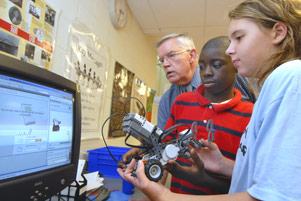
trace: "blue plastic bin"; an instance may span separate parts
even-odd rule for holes
[[[130,195],[134,193],[134,189],[135,187],[132,183],[128,182],[123,179],[121,180],[123,180],[122,187],[122,192],[128,195]]]
[[[99,171],[99,173],[102,173],[104,177],[121,178],[116,170],[118,167],[117,162],[114,161],[114,160],[109,153],[106,147],[102,147],[104,148],[100,148],[88,151],[89,155],[88,164],[88,171],[94,172],[95,171]],[[124,155],[130,148],[125,147],[121,147],[109,146],[109,149],[114,157],[115,157],[117,161],[121,161],[122,159],[122,155]]]

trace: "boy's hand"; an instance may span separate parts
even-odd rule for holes
[[[132,159],[132,157],[139,154],[139,149],[137,148],[133,148],[131,149],[122,156],[122,161],[118,163],[118,167],[119,167],[123,169],[127,168],[126,167],[126,164],[130,163],[130,162]]]
[[[175,161],[172,160],[168,162],[165,166],[165,169],[169,172],[174,176],[180,179],[182,179],[198,185],[202,185],[202,179],[205,173],[204,167],[204,163],[203,162],[196,153],[194,149],[191,149],[190,152],[191,156],[192,164],[191,166],[182,166]]]

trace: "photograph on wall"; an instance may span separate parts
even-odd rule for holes
[[[50,7],[51,6],[46,5],[45,19],[45,23],[46,22],[52,26],[54,26],[55,21],[56,11]]]
[[[26,44],[25,51],[25,56],[28,58],[33,60],[34,58],[35,50],[35,46],[34,46],[30,44]]]
[[[66,77],[80,85],[81,95],[82,119],[82,139],[95,138],[100,137],[100,130],[101,126],[100,122],[102,117],[102,108],[104,101],[104,90],[107,78],[108,62],[108,52],[104,46],[100,42],[91,32],[89,28],[77,21],[73,23],[69,30],[69,48],[67,55],[67,64],[65,74]]]
[[[48,1],[44,0],[35,1],[29,0],[0,0],[0,20],[1,46],[0,53],[7,55],[38,66],[50,70],[55,41],[56,23],[58,16],[58,10],[51,6]],[[48,58],[47,62],[43,61],[41,57],[42,51],[47,52]],[[2,40],[5,34],[13,37],[5,37],[7,40]],[[18,42],[17,49],[15,48],[16,38]]]
[[[21,11],[15,6],[14,6],[10,7],[10,8],[8,12],[9,18],[14,25],[19,25],[21,23],[22,17]]]
[[[18,52],[19,38],[15,37],[14,36],[2,31],[0,31],[0,51],[1,51],[14,56],[17,56]]]
[[[135,77],[132,89],[132,97],[135,97],[135,99],[131,99],[130,104],[131,105],[130,112],[136,113],[140,115],[145,117],[146,113],[147,95],[147,91],[148,87],[146,85],[142,80],[137,77]],[[135,100],[138,99],[139,101]]]
[[[123,66],[120,63],[116,62],[115,65],[112,96],[111,109],[111,115],[113,114],[120,113],[125,114],[125,112],[130,112],[130,103],[126,105],[126,111],[124,111],[124,105],[127,100],[127,99],[131,97],[133,83],[135,74],[128,70]],[[126,133],[122,131],[122,124],[124,115],[117,115],[112,118],[111,117],[109,128],[109,137],[117,137],[124,136],[127,134]]]
[[[150,88],[148,88],[147,91],[147,96],[146,111],[146,118],[150,123],[152,119],[152,111],[153,107],[154,99],[156,92],[156,91]]]
[[[33,2],[30,2],[29,5],[29,12],[31,15],[39,20],[41,16],[41,9],[39,9],[39,8],[35,6]],[[48,7],[46,4],[46,8]]]
[[[136,113],[141,116],[145,117],[148,121],[151,121],[151,117],[153,104],[154,98],[156,91],[147,86],[142,80],[137,77],[135,77],[132,89],[132,97],[136,98],[135,99],[131,99],[130,104],[131,105],[130,112]]]
[[[8,0],[10,1],[21,8],[22,8],[22,6],[23,0]]]

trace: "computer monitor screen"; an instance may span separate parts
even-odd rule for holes
[[[80,104],[79,91],[76,84],[62,77],[51,72],[11,58],[0,56],[0,154],[0,196],[4,195],[9,200],[44,200],[57,193],[69,184],[75,179],[79,152],[80,132]]]

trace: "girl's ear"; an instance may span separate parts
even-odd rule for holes
[[[273,37],[272,41],[274,45],[279,45],[285,38],[287,34],[287,27],[284,23],[280,22],[276,22],[278,23],[275,23],[272,30],[273,32]]]

